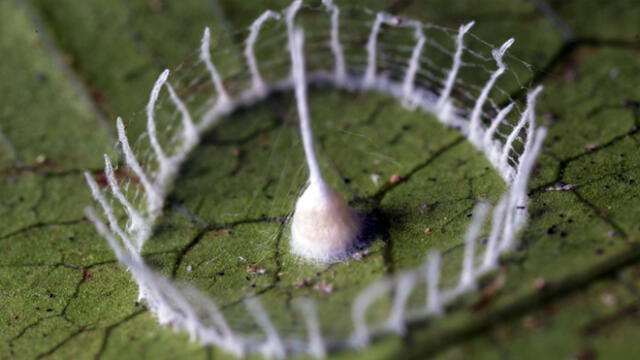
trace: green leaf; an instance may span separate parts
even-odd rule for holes
[[[81,210],[92,202],[80,173],[88,169],[99,179],[103,152],[114,156],[114,117],[124,116],[133,140],[145,129],[141,115],[154,79],[166,67],[189,73],[198,70],[192,58],[205,25],[213,28],[215,60],[226,70],[239,69],[243,37],[237,34],[265,9],[283,9],[288,1],[255,2],[222,0],[209,2],[0,0],[0,252],[0,358],[226,358],[220,350],[202,347],[160,325],[137,300],[137,286],[84,216]],[[515,63],[514,71],[523,84],[546,85],[536,114],[551,129],[530,187],[530,223],[522,235],[520,248],[504,258],[500,271],[484,280],[479,291],[457,302],[445,317],[412,327],[406,339],[389,336],[362,353],[344,352],[335,358],[494,358],[500,356],[527,359],[598,355],[603,358],[630,358],[637,352],[636,325],[640,223],[639,181],[640,70],[637,20],[640,10],[634,1],[548,1],[552,14],[537,2],[414,1],[368,1],[367,7],[391,11],[452,28],[476,19],[475,35],[495,45],[513,36],[518,40],[510,52],[533,67]],[[473,205],[481,197],[495,201],[504,187],[482,156],[452,130],[443,129],[435,119],[406,111],[387,97],[366,93],[357,94],[314,88],[310,105],[323,169],[331,183],[347,196],[352,205],[378,221],[377,233],[365,258],[327,267],[301,265],[287,253],[287,219],[305,178],[293,99],[283,94],[231,116],[217,129],[209,133],[185,165],[155,235],[144,250],[145,259],[164,274],[190,282],[209,294],[241,329],[252,330],[240,299],[256,291],[279,327],[290,333],[300,331],[299,314],[289,306],[296,297],[317,299],[323,329],[342,337],[350,330],[350,300],[370,282],[423,261],[425,252],[433,247],[448,250],[445,279],[451,279],[462,250],[460,243]],[[334,286],[330,293],[313,288],[317,284]],[[390,185],[391,175],[403,175],[404,181]],[[549,191],[561,183],[572,185],[565,191]],[[563,38],[563,22],[575,38]],[[382,305],[368,315],[385,316]],[[231,50],[216,54],[217,47]]]

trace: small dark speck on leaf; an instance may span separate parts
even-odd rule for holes
[[[628,99],[623,102],[623,105],[628,108],[640,108],[640,101],[636,101],[629,99]]]
[[[527,316],[523,318],[522,322],[522,326],[527,329],[536,329],[541,328],[542,324],[540,320],[533,316]]]
[[[595,351],[593,349],[585,348],[579,351],[572,359],[577,360],[596,360],[597,358]]]
[[[48,79],[47,75],[46,75],[42,73],[37,73],[34,75],[34,79],[37,83],[41,84],[46,83]]]
[[[500,291],[506,282],[506,276],[504,272],[502,272],[489,284],[482,290],[482,294],[478,301],[473,305],[472,310],[473,312],[477,312],[481,311],[486,308]]]

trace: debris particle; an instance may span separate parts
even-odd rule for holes
[[[533,316],[528,316],[524,317],[522,322],[522,326],[527,329],[536,329],[541,327],[541,324],[539,320]]]
[[[314,280],[310,277],[308,277],[300,281],[294,283],[293,286],[295,288],[299,288],[309,286],[313,281]]]
[[[617,297],[614,293],[610,292],[606,292],[601,295],[601,300],[604,305],[609,306],[614,306],[616,305],[618,301]]]
[[[635,101],[631,99],[627,99],[623,102],[623,106],[627,107],[628,108],[635,108],[640,107],[640,101]]]
[[[428,204],[424,203],[420,205],[420,210],[422,214],[429,212],[431,210],[431,206]]]
[[[369,254],[369,250],[367,249],[364,250],[356,252],[352,255],[352,258],[357,260],[361,260]]]
[[[47,75],[46,75],[42,73],[36,73],[34,76],[34,80],[38,83],[40,84],[45,83],[48,79]]]
[[[36,163],[39,164],[44,164],[46,161],[47,160],[45,155],[41,154],[36,157]]]
[[[193,270],[192,265],[188,265],[186,268],[186,271],[190,273]]]
[[[609,74],[608,74],[611,79],[615,79],[620,73],[620,69],[616,67],[613,67],[609,72]]]
[[[590,143],[585,146],[585,149],[589,151],[593,151],[597,149],[598,146],[596,144]]]
[[[571,357],[571,359],[580,360],[596,360],[597,356],[596,352],[592,349],[587,348],[583,348],[573,357]]]
[[[150,5],[151,10],[155,13],[159,13],[163,11],[164,7],[163,1],[161,0],[151,0],[149,5]]]
[[[238,149],[234,149],[233,152],[233,156],[237,158],[239,158],[241,155],[242,154],[240,150]]]
[[[331,293],[334,291],[334,287],[333,284],[321,283],[320,284],[316,284],[313,288],[315,290],[319,292],[326,293]]]
[[[240,256],[238,257],[240,261],[245,262],[246,262],[246,259],[242,256]]]
[[[246,271],[251,273],[253,274],[262,275],[266,273],[268,271],[264,268],[250,265],[247,265],[245,268]]]
[[[484,288],[480,297],[476,303],[472,307],[473,312],[477,312],[481,311],[487,307],[491,303],[494,298],[500,291],[506,283],[506,273],[502,272],[495,277],[493,281]]]
[[[380,175],[378,174],[372,173],[370,176],[370,177],[372,181],[375,185],[378,185],[380,181]]]
[[[578,186],[579,185],[573,184],[567,184],[563,182],[559,182],[554,185],[555,186],[548,187],[544,190],[549,191],[568,191],[572,190]]]
[[[533,285],[535,289],[539,291],[544,289],[547,285],[546,280],[542,277],[538,277],[534,279]]]
[[[555,123],[557,121],[558,117],[557,113],[551,112],[549,112],[545,114],[544,113],[543,120],[546,125],[550,125]]]
[[[428,233],[432,230],[428,227],[427,227],[424,229],[424,233]]]
[[[395,174],[391,176],[389,181],[390,181],[391,184],[396,184],[404,180],[404,179],[405,178],[400,175]]]

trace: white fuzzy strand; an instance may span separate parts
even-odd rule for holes
[[[151,231],[151,226],[133,206],[123,194],[115,175],[113,167],[109,157],[105,153],[104,157],[105,163],[105,168],[104,172],[106,176],[108,184],[112,193],[124,208],[129,218],[129,225],[130,223],[129,232],[134,233],[134,243],[137,251],[140,251],[144,243],[144,239],[147,238]]]
[[[185,104],[180,98],[171,84],[167,82],[166,86],[170,96],[170,98],[180,113],[182,117],[183,135],[184,142],[182,146],[183,148],[181,153],[185,153],[194,146],[196,145],[199,138],[199,134],[194,124],[193,119],[188,109]]]
[[[491,226],[491,230],[485,250],[482,265],[482,271],[488,271],[497,265],[498,255],[498,246],[500,239],[503,234],[505,215],[509,198],[508,195],[502,198],[494,210]]]
[[[510,152],[513,150],[513,144],[516,139],[526,124],[531,122],[531,113],[535,104],[536,98],[542,89],[542,87],[539,87],[530,92],[527,98],[527,106],[525,110],[521,115],[520,119],[518,123],[514,128],[508,137],[504,145],[502,153],[499,161],[500,167],[505,168],[511,167],[508,162]],[[533,127],[529,127],[529,132],[533,131]]]
[[[259,69],[255,54],[255,45],[262,27],[264,23],[270,19],[276,20],[280,19],[280,15],[277,13],[270,10],[267,10],[250,25],[250,33],[246,41],[244,53],[251,76],[252,80],[252,87],[253,91],[259,94],[266,94],[267,89]]]
[[[463,264],[458,287],[462,292],[467,291],[474,290],[476,286],[475,266],[476,252],[476,243],[487,215],[489,207],[487,203],[482,202],[475,206],[471,223],[466,233],[464,242],[465,246],[464,251]]]
[[[502,60],[505,53],[515,40],[511,38],[504,43],[499,49],[493,51],[493,56],[498,67],[492,74],[476,101],[471,115],[469,129],[469,138],[472,143],[478,147],[484,145],[481,141],[483,136],[482,132],[483,128],[481,125],[481,120],[482,108],[486,101],[490,92],[498,79],[506,70],[506,66]]]
[[[331,35],[330,46],[335,59],[335,81],[340,84],[344,83],[346,79],[346,67],[343,49],[340,40],[339,32],[340,26],[340,9],[334,4],[332,0],[323,0],[323,4],[331,14],[331,29],[330,33]]]
[[[118,117],[116,124],[119,142],[121,145],[125,158],[127,164],[139,179],[143,186],[147,198],[148,208],[148,212],[153,215],[161,209],[163,201],[163,197],[144,171],[142,169],[137,159],[130,146],[122,119]]]
[[[369,307],[377,300],[389,292],[392,286],[390,279],[384,279],[373,283],[359,293],[353,302],[351,311],[353,324],[354,324],[354,332],[351,338],[350,343],[357,348],[361,348],[367,345],[370,340],[370,332],[366,317],[366,313]]]
[[[462,63],[462,56],[465,48],[464,43],[464,36],[473,26],[476,23],[472,21],[464,25],[460,26],[456,40],[456,49],[454,55],[452,66],[449,72],[443,89],[437,102],[436,107],[440,119],[446,123],[451,115],[450,112],[451,111],[450,96],[459,70]]]
[[[211,77],[211,79],[216,89],[218,96],[218,104],[227,104],[230,99],[228,94],[224,86],[220,75],[217,69],[213,63],[211,59],[210,48],[210,28],[205,28],[201,42],[200,51],[200,59],[204,62],[205,66]]]
[[[440,296],[440,291],[439,287],[441,263],[441,254],[437,251],[433,251],[428,254],[424,267],[426,273],[427,291],[427,298],[425,310],[426,314],[441,315],[444,311]]]
[[[147,132],[151,146],[155,153],[160,169],[161,176],[167,169],[165,168],[168,161],[166,156],[158,140],[155,117],[155,106],[159,96],[159,94],[168,77],[170,72],[167,68],[161,74],[156,81],[152,89],[146,109],[147,121]]]
[[[267,338],[262,348],[262,355],[269,357],[285,358],[286,352],[283,344],[278,332],[271,321],[268,315],[257,298],[253,297],[245,300],[245,304],[250,313],[251,313],[257,324],[263,331]]]
[[[499,126],[501,125],[513,108],[514,104],[512,103],[507,106],[499,111],[499,112],[493,120],[489,128],[485,132],[483,138],[483,147],[485,151],[488,149],[491,151],[488,155],[489,159],[494,165],[494,166],[498,164],[499,158],[497,151],[493,151],[494,144],[493,140]]]
[[[422,24],[419,23],[415,31],[415,36],[417,41],[408,64],[408,68],[403,83],[403,105],[410,109],[414,109],[416,105],[412,102],[412,98],[414,91],[416,75],[420,67],[420,59],[424,46],[426,42],[426,38],[422,29]]]
[[[304,319],[308,335],[308,348],[307,350],[308,354],[316,358],[325,358],[327,354],[326,346],[322,337],[321,331],[317,316],[317,311],[314,302],[308,299],[297,300],[297,306]]]
[[[97,202],[102,206],[104,214],[106,215],[108,220],[109,226],[114,233],[118,235],[129,251],[133,253],[137,253],[136,248],[131,240],[128,236],[122,229],[118,223],[114,213],[113,209],[104,196],[104,195],[93,178],[89,172],[84,172],[85,179],[90,188],[92,195]]]
[[[385,327],[394,332],[400,334],[404,334],[406,330],[405,323],[405,315],[407,308],[407,301],[416,284],[417,277],[415,272],[406,272],[399,275],[397,279],[394,298],[390,314]]]
[[[363,80],[364,87],[372,86],[376,77],[377,59],[377,44],[378,34],[385,17],[385,14],[381,13],[378,13],[374,22],[371,28],[371,31],[367,43],[366,47],[367,51],[367,66]]]
[[[300,120],[300,127],[306,161],[309,169],[309,178],[311,184],[321,185],[325,184],[315,153],[311,124],[307,101],[307,89],[303,49],[304,34],[302,30],[296,28],[293,32],[289,41],[289,45],[292,63],[292,76],[294,84],[298,113]]]

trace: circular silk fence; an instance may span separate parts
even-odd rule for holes
[[[364,347],[384,335],[405,333],[410,325],[446,315],[447,308],[463,295],[475,290],[480,279],[497,268],[500,256],[512,249],[528,218],[526,185],[547,130],[535,125],[535,103],[541,88],[532,89],[523,104],[508,95],[523,88],[511,67],[524,65],[507,54],[513,38],[495,48],[472,35],[473,22],[453,30],[362,8],[343,9],[326,0],[321,8],[305,7],[297,0],[282,12],[266,11],[247,30],[241,56],[210,46],[210,29],[205,29],[199,51],[173,72],[163,71],[151,90],[146,110],[146,131],[139,141],[130,141],[122,118],[117,120],[117,131],[126,169],[119,169],[105,156],[106,186],[101,187],[88,172],[85,177],[100,210],[87,208],[86,213],[139,286],[139,297],[162,324],[187,333],[201,344],[211,344],[237,356],[256,354],[272,357],[304,355],[319,357],[345,349]],[[183,248],[173,264],[155,263],[143,254],[179,245]]]

